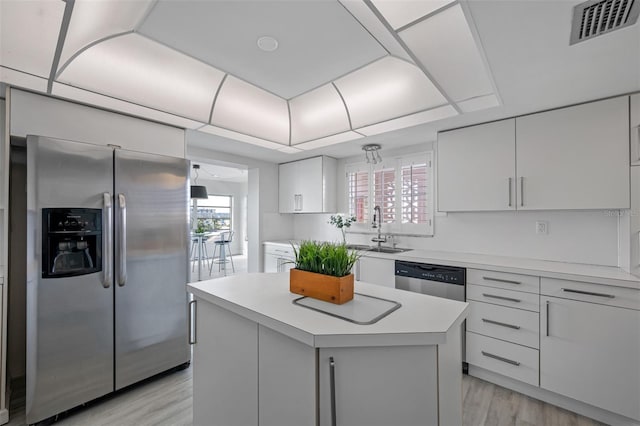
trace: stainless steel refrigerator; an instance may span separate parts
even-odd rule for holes
[[[190,360],[186,285],[188,278],[188,201],[189,165],[186,160],[129,151],[122,149],[29,135],[27,142],[27,264],[26,420],[28,424],[35,423],[174,367],[186,365]]]

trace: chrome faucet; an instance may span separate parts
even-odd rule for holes
[[[382,217],[381,208],[378,204],[374,208],[374,213],[372,225],[372,228],[377,229],[377,237],[374,237],[370,240],[373,242],[378,242],[378,249],[380,249],[383,242],[387,242],[387,236],[381,236],[382,228]]]

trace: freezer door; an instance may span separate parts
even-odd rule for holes
[[[29,136],[27,142],[27,262],[26,420],[27,424],[35,423],[113,391],[113,296],[113,283],[109,281],[108,254],[104,246],[96,247],[102,252],[102,265],[97,272],[76,276],[43,278],[43,232],[42,208],[79,208],[102,209],[103,230],[110,230],[105,204],[110,203],[113,186],[113,150],[107,147]],[[103,235],[103,241],[109,241],[108,235]]]
[[[116,389],[120,389],[153,375],[189,361],[190,355],[188,340],[187,308],[188,246],[188,205],[189,165],[187,160],[120,150],[115,150],[115,215],[116,221],[115,318]]]

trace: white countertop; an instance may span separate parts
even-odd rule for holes
[[[569,280],[585,281],[610,285],[640,289],[640,278],[633,275],[617,267],[604,266],[539,260],[502,256],[423,250],[415,249],[403,253],[389,254],[363,251],[362,254],[367,257],[375,257],[428,263],[443,264],[453,266],[532,275]],[[284,245],[291,247],[291,241],[270,241],[265,243]]]
[[[430,345],[446,343],[447,331],[458,325],[467,317],[468,303],[461,302],[359,282],[355,282],[355,292],[396,301],[403,306],[372,325],[359,325],[293,304],[293,300],[302,297],[289,291],[289,272],[281,273],[257,273],[233,276],[188,284],[188,290],[196,296],[214,304],[313,347],[397,346],[406,345]]]

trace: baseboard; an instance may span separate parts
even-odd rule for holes
[[[550,391],[518,381],[482,368],[471,365],[469,367],[469,375],[498,385],[515,391],[539,400],[579,414],[606,424],[620,426],[640,426],[640,422],[606,410],[601,409]]]

